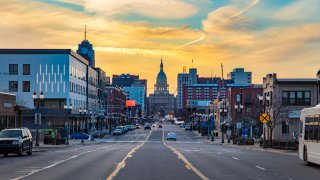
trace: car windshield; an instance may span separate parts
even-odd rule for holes
[[[5,137],[22,137],[22,131],[20,130],[5,130],[0,132],[0,137],[4,138]]]

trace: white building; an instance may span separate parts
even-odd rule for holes
[[[233,71],[227,74],[227,79],[232,79],[236,85],[249,86],[251,85],[252,81],[252,72],[246,72],[245,73],[244,68],[235,68]]]
[[[192,85],[197,83],[197,69],[195,68],[190,68],[189,71],[189,73],[187,73],[186,74],[185,69],[183,73],[179,73],[178,75],[177,84],[177,108],[178,112],[182,110],[184,108],[183,97],[183,85]]]
[[[16,95],[17,99],[17,103],[26,107],[30,108],[34,107],[32,96],[32,92],[36,92],[38,96],[42,91],[45,95],[45,102],[44,106],[47,108],[62,108],[65,104],[69,105],[72,104],[73,108],[76,109],[87,107],[88,100],[87,99],[88,86],[87,82],[88,66],[88,61],[76,53],[69,49],[0,49],[0,66],[2,67],[0,71],[0,92],[8,92]]]

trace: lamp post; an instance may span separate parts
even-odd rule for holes
[[[35,117],[36,133],[36,141],[35,146],[39,146],[39,124],[41,124],[41,117],[40,110],[40,106],[43,102],[44,98],[44,94],[45,93],[41,92],[38,99],[37,96],[36,92],[35,91],[32,95],[33,101],[34,101],[34,105],[36,110]]]
[[[84,123],[87,110],[84,108],[82,109],[81,107],[79,110],[80,116],[83,115],[83,119],[84,119],[83,123],[81,123],[82,134],[81,139],[82,137],[81,143],[84,144],[84,138],[83,140],[84,132]]]
[[[241,114],[243,109],[243,105],[241,104],[235,104],[234,106],[236,110],[237,120],[238,137],[238,139],[237,144],[240,145],[240,130],[241,128],[240,115]]]
[[[259,102],[260,100],[260,104],[262,111],[262,113],[266,113],[266,107],[270,106],[269,105],[270,100],[271,98],[270,96],[266,94],[264,97],[264,95],[258,96]],[[263,148],[266,148],[266,134],[265,130],[266,126],[264,122],[263,127]]]
[[[227,114],[228,110],[227,108],[226,101],[224,100],[222,100],[222,106],[220,106],[220,114],[222,118],[222,124],[220,120],[220,122],[222,135],[221,143],[224,143],[224,133],[225,129],[224,118]]]
[[[320,69],[319,69],[316,76],[317,78],[317,92],[318,90],[317,95],[317,104],[320,104],[319,98],[320,90]]]
[[[69,105],[69,108],[65,103],[64,108],[65,112],[66,110],[67,116],[67,134],[66,143],[64,144],[69,145],[69,141],[70,129],[70,125],[69,116],[71,112],[73,107],[72,108],[72,104]]]

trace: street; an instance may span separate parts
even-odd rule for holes
[[[7,157],[0,156],[0,179],[67,179],[71,180],[76,179],[169,179],[270,179],[318,179],[320,176],[320,167],[315,165],[306,167],[296,154],[276,153],[266,152],[224,145],[220,145],[218,140],[213,143],[209,142],[206,137],[201,137],[195,132],[187,131],[175,125],[164,124],[162,128],[154,128],[150,131],[137,129],[120,136],[110,136],[100,139],[96,139],[100,144],[77,145],[64,148],[49,148],[38,152],[34,152],[32,156],[28,156],[18,157],[12,154]],[[166,135],[169,131],[177,133],[177,141],[166,141]]]

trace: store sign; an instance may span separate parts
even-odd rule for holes
[[[289,111],[288,116],[288,118],[292,118],[299,119],[301,114],[301,111],[299,110],[292,110],[294,111]]]

